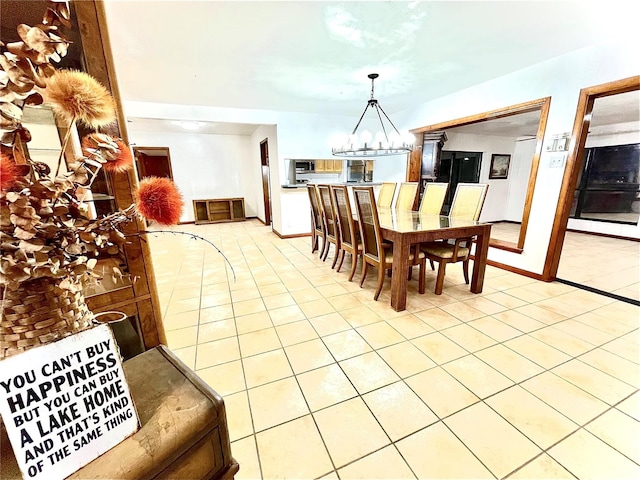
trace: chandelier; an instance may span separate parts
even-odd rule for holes
[[[374,80],[380,75],[374,73],[367,75],[371,82],[371,96],[358,122],[350,135],[344,135],[333,141],[332,152],[333,156],[348,157],[371,157],[404,154],[411,152],[413,148],[414,137],[409,133],[402,135],[392,122],[374,97]],[[358,134],[358,129],[369,108],[374,110],[380,125],[380,130],[374,135],[366,129]],[[385,119],[387,124],[385,127]]]

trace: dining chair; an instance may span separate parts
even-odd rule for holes
[[[340,260],[335,271],[339,272],[343,263],[346,252],[351,253],[352,265],[348,280],[352,281],[356,269],[358,257],[362,254],[362,245],[358,231],[354,221],[353,215],[349,199],[347,187],[343,185],[331,185],[331,189],[332,199],[335,206],[338,229],[340,240]]]
[[[317,189],[314,184],[307,184],[307,189],[309,197],[311,209],[312,237],[311,243],[312,247],[312,253],[319,249],[319,238],[322,238],[323,243],[322,244],[324,250],[326,243],[326,229],[325,231],[321,207],[319,201]]]
[[[400,184],[400,186],[395,205],[395,210],[411,210],[413,209],[418,191],[419,182],[404,182]]]
[[[458,183],[449,214],[449,216],[473,220],[476,221],[479,219],[485,200],[488,188],[488,184],[472,183]]]
[[[378,269],[378,281],[373,300],[377,300],[382,289],[385,271],[393,267],[393,243],[383,243],[376,203],[372,187],[354,187],[353,190],[363,248],[363,268],[360,286],[363,286],[367,275],[368,265],[372,265]],[[418,289],[420,293],[424,293],[424,282],[426,258],[422,252],[418,252],[420,268]],[[414,265],[414,254],[412,251],[406,261]]]
[[[378,198],[377,207],[391,207],[394,198],[396,187],[396,182],[383,182],[379,193]]]
[[[427,183],[425,187],[419,209],[419,212],[423,214],[436,215],[440,215],[448,189],[449,185],[448,183]]]
[[[430,261],[432,266],[434,261],[439,263],[436,281],[435,294],[440,296],[443,288],[446,266],[450,263],[463,262],[463,272],[465,283],[469,285],[468,265],[473,237],[456,238],[453,243],[445,242],[429,242],[421,244],[420,249]],[[477,221],[480,216],[488,188],[488,184],[466,183],[458,183],[450,211],[450,217]]]
[[[340,249],[340,241],[336,219],[335,209],[331,199],[330,188],[329,184],[318,184],[317,187],[319,194],[320,202],[322,209],[324,224],[326,231],[326,244],[321,257],[324,262],[328,255],[331,243],[335,244],[335,251],[334,260],[331,267],[334,268],[337,262],[339,249]]]

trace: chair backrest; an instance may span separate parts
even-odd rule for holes
[[[402,182],[400,186],[395,206],[395,210],[411,210],[414,206],[419,184],[416,182]]]
[[[396,187],[396,182],[383,182],[379,193],[377,205],[379,207],[391,207],[395,193]]]
[[[355,241],[355,229],[353,217],[348,194],[347,187],[343,185],[342,186],[332,185],[331,190],[336,212],[336,216],[338,221],[338,226],[341,242],[349,246],[354,247]]]
[[[488,184],[470,183],[458,183],[450,211],[448,216],[468,219],[477,221],[479,219],[483,206],[488,188]]]
[[[319,201],[317,189],[314,184],[307,184],[307,189],[310,201],[311,208],[312,214],[312,228],[319,230],[323,230],[323,225],[322,210]]]
[[[419,209],[419,212],[425,214],[440,215],[444,201],[448,190],[449,184],[447,183],[427,183],[425,187]]]
[[[358,220],[363,247],[363,254],[380,262],[382,240],[380,230],[379,218],[374,195],[373,187],[353,187],[354,198],[357,210]]]
[[[330,191],[330,186],[326,184],[318,184],[317,186],[325,224],[327,237],[337,238],[338,233],[335,218],[335,211],[332,203]]]

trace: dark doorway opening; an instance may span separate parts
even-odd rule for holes
[[[138,177],[139,180],[149,176],[164,177],[173,179],[169,150],[167,147],[136,147],[133,147]]]
[[[448,214],[458,183],[479,183],[480,169],[482,158],[482,152],[444,151],[442,151],[440,167],[437,177],[436,182],[450,183],[443,207],[443,214]]]
[[[268,139],[263,139],[260,143],[261,171],[262,175],[263,195],[265,218],[265,225],[270,225],[272,221],[271,214],[271,203],[269,181],[270,172],[269,165]]]

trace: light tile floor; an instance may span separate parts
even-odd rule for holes
[[[483,294],[470,294],[457,264],[448,269],[443,295],[434,296],[435,273],[427,272],[427,294],[417,294],[417,280],[411,280],[407,311],[397,313],[389,307],[389,278],[377,303],[372,300],[376,273],[371,271],[364,289],[347,280],[349,264],[338,273],[331,269],[331,257],[324,263],[310,252],[310,238],[280,239],[258,221],[179,227],[207,238],[223,251],[235,270],[235,278],[221,255],[209,244],[180,235],[163,234],[150,239],[169,347],[225,398],[233,455],[241,465],[238,479],[277,478],[640,478],[640,377],[639,338],[640,308],[558,283],[544,283],[488,266]]]
[[[640,300],[640,242],[575,232],[567,232],[564,243],[557,276],[559,278],[631,299]],[[520,224],[498,223],[492,226],[492,236],[506,241],[517,242]]]

